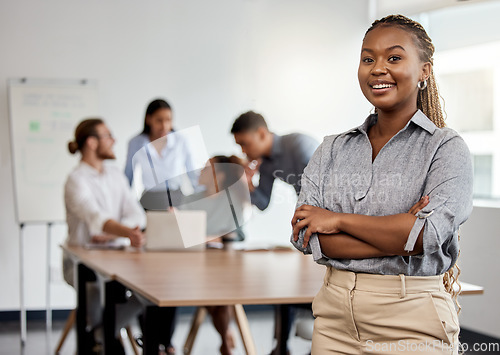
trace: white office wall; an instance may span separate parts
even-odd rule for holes
[[[30,0],[14,1],[0,0],[0,215],[0,284],[4,286],[0,295],[0,310],[19,309],[19,268],[18,227],[14,219],[6,80],[13,77],[57,78],[91,78],[99,81],[102,113],[116,137],[117,166],[123,166],[127,140],[141,130],[145,106],[153,97],[166,97],[174,107],[176,128],[200,125],[209,154],[240,153],[229,132],[233,120],[241,112],[252,109],[262,112],[267,119],[272,130],[281,134],[297,131],[307,133],[319,139],[328,134],[343,131],[362,122],[369,109],[358,87],[356,73],[361,38],[368,25],[367,1],[318,0],[303,1],[297,0],[195,0],[97,1]],[[248,239],[286,241],[290,232],[289,222],[295,198],[292,189],[284,184],[277,184],[271,207],[264,213],[256,212],[248,228]],[[26,301],[30,309],[42,309],[45,304],[45,226],[27,226],[25,230]],[[53,303],[54,307],[71,307],[75,304],[73,291],[61,282],[59,272],[60,252],[57,246],[65,237],[65,226],[54,226],[52,251]]]
[[[500,31],[498,31],[498,17],[500,14],[500,0],[488,0],[486,1],[478,1],[478,3],[464,2],[458,6],[443,9],[428,13],[427,21],[429,26],[429,32],[438,51],[443,51],[451,49],[498,41],[500,40]],[[489,57],[486,61],[493,61]]]

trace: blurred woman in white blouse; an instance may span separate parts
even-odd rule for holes
[[[184,135],[173,130],[173,112],[169,103],[161,99],[155,99],[148,106],[145,114],[143,131],[129,141],[125,172],[131,186],[135,180],[140,180],[144,191],[180,191],[182,184],[181,176],[187,173],[191,184],[194,189],[197,185],[198,175],[192,148]],[[140,172],[140,176],[136,175]]]

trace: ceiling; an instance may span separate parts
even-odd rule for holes
[[[398,13],[409,15],[430,11],[453,6],[460,6],[474,3],[498,1],[499,0],[403,0],[372,0],[373,3],[374,1],[376,18],[382,17],[389,14]]]

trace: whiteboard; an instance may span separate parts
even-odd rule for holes
[[[65,213],[63,193],[66,178],[77,162],[77,157],[69,153],[67,143],[73,139],[76,126],[83,118],[96,117],[99,112],[97,82],[84,80],[11,79],[8,82],[9,105],[10,113],[11,149],[13,168],[14,191],[16,208],[16,218],[18,223],[42,222],[59,222],[65,220]]]

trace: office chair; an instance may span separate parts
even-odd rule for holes
[[[66,339],[71,329],[74,325],[76,321],[76,309],[73,309],[70,313],[68,317],[64,326],[63,332],[56,348],[55,353],[57,355],[59,354]],[[135,342],[131,329],[128,325],[125,329],[126,329],[127,335],[130,342],[135,355],[139,355],[140,353],[136,343]]]

